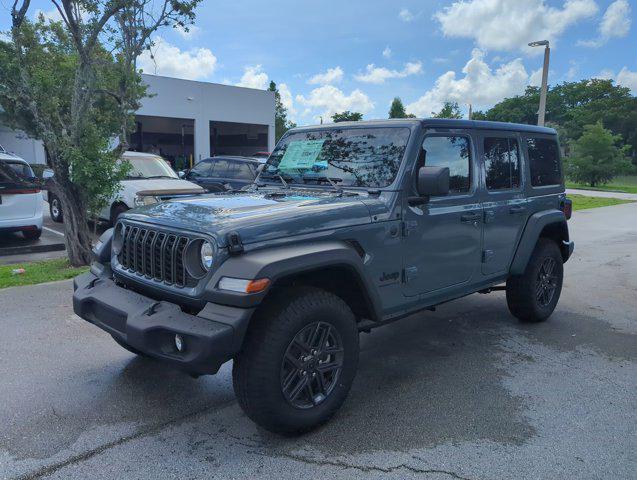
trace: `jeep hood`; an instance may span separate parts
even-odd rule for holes
[[[124,218],[156,224],[180,230],[196,231],[214,236],[219,246],[225,246],[227,233],[235,231],[239,233],[243,244],[247,244],[321,231],[330,230],[370,223],[371,219],[368,207],[362,202],[363,196],[338,196],[333,193],[298,191],[290,190],[265,193],[254,193],[214,194],[173,200],[132,210],[126,213]]]

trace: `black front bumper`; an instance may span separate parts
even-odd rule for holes
[[[209,303],[196,315],[185,313],[174,303],[158,301],[119,286],[110,278],[89,272],[77,277],[74,282],[73,308],[76,314],[134,348],[150,356],[161,360],[194,374],[215,374],[221,365],[232,358],[240,349],[253,309],[245,309]],[[180,353],[175,346],[175,334],[183,337],[185,348]]]

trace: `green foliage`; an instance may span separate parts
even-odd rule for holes
[[[614,198],[594,197],[580,195],[574,194],[576,195],[568,195],[568,198],[572,200],[572,207],[574,211],[595,208],[604,207],[628,203],[632,203],[634,201]]]
[[[50,260],[30,263],[6,265],[0,266],[0,288],[4,288],[42,283],[67,279],[72,278],[88,270],[86,267],[75,268],[71,266],[66,258]],[[22,268],[26,271],[21,274],[14,274],[13,271]]]
[[[457,102],[445,102],[442,108],[439,113],[432,112],[431,116],[434,118],[459,119],[464,118],[461,112]]]
[[[600,122],[614,134],[621,135],[623,144],[629,145],[633,155],[637,152],[637,97],[632,96],[629,89],[615,84],[612,80],[598,79],[591,79],[575,82],[565,82],[549,89],[547,97],[546,123],[559,128],[563,143],[567,144],[578,138],[583,134],[585,126]],[[498,121],[531,124],[536,124],[540,92],[538,87],[527,87],[524,94],[503,100],[485,112],[475,112],[471,118]]]
[[[292,128],[296,128],[296,124],[287,119],[287,110],[281,101],[281,97],[275,82],[271,80],[268,90],[275,92],[275,141],[278,142],[285,132]]]
[[[395,97],[392,102],[389,112],[389,118],[405,118],[407,114],[406,113],[403,103],[399,97]]]
[[[334,123],[350,121],[361,121],[363,118],[363,114],[358,112],[352,112],[348,110],[341,113],[336,113],[332,115],[332,119]]]
[[[584,132],[581,137],[571,144],[572,154],[568,157],[565,165],[568,176],[575,181],[588,184],[592,187],[609,182],[616,174],[627,172],[630,168],[630,163],[625,156],[628,146],[618,147],[618,143],[622,140],[620,135],[614,135],[602,126],[601,121],[591,125],[584,126]]]

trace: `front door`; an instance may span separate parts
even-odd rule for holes
[[[527,202],[523,192],[523,173],[518,137],[517,133],[484,132],[478,137],[481,151],[485,191],[483,207],[484,207],[483,253],[482,274],[489,275],[507,272],[527,217]]]
[[[425,136],[421,145],[421,153],[414,175],[421,166],[447,166],[450,170],[450,193],[444,197],[431,198],[427,204],[405,207],[404,224],[404,269],[405,295],[410,296],[439,293],[474,282],[479,275],[481,258],[482,206],[478,198],[478,179],[475,161],[475,149],[470,135],[465,132],[453,133],[432,133]]]

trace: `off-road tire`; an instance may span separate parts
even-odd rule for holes
[[[111,207],[110,219],[111,226],[115,226],[116,223],[119,216],[120,215],[125,212],[129,210],[129,208],[125,205],[121,203],[120,203]]]
[[[57,223],[63,223],[63,214],[61,206],[61,202],[57,196],[51,194],[50,198],[49,207],[50,215],[52,220]]]
[[[22,233],[26,240],[36,240],[40,238],[42,233],[42,229],[38,229],[34,230],[23,230]]]
[[[132,353],[141,357],[147,357],[147,355],[124,342],[118,338],[116,336],[112,335],[113,340],[120,346],[126,350]]]
[[[563,280],[563,259],[558,246],[552,239],[540,238],[537,243],[529,261],[525,271],[522,275],[512,276],[508,278],[506,286],[506,295],[508,307],[511,313],[520,320],[526,322],[540,322],[546,320],[553,312],[558,302],[561,292]],[[554,290],[549,301],[540,301],[538,294],[543,300],[547,300],[538,293],[542,286],[543,264],[554,262],[553,276]]]
[[[247,332],[242,349],[235,359],[233,369],[233,385],[239,404],[250,419],[267,430],[282,434],[296,434],[311,430],[327,421],[341,406],[346,399],[357,370],[359,349],[359,337],[355,317],[345,302],[338,296],[317,288],[309,287],[293,287],[272,293],[256,313]],[[342,366],[331,391],[318,404],[304,409],[296,407],[285,398],[282,387],[283,359],[294,338],[307,327],[319,323],[337,331],[342,345]]]

